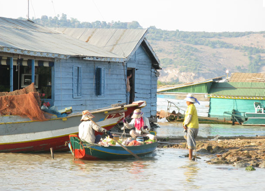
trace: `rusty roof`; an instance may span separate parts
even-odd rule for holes
[[[125,58],[121,56],[103,49],[103,48],[86,43],[54,30],[42,26],[35,23],[31,21],[15,19],[6,18],[0,17],[0,52],[7,53],[11,53],[23,55],[37,56],[41,57],[58,58],[81,57],[85,59],[91,60],[108,61],[123,62]]]
[[[107,51],[125,58],[129,60],[139,46],[142,44],[147,51],[153,61],[153,65],[157,68],[161,68],[159,67],[160,62],[157,56],[145,37],[148,31],[147,29],[112,29],[90,28],[56,28],[55,30],[59,31],[72,37],[88,43],[95,46],[100,47]]]
[[[230,82],[263,82],[264,84],[265,80],[265,74],[263,73],[232,73],[230,78],[229,81]]]

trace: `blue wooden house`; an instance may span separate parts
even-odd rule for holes
[[[117,103],[126,103],[126,83],[127,73],[131,73],[133,76],[130,82],[132,88],[130,101],[146,100],[147,105],[143,110],[146,117],[153,118],[156,114],[156,95],[158,71],[160,68],[158,59],[145,37],[147,30],[116,30],[116,32],[111,30],[106,30],[101,37],[89,37],[84,41],[51,29],[43,27],[32,22],[28,21],[4,18],[0,18],[0,91],[11,91],[22,88],[34,81],[37,90],[43,95],[43,99],[50,101],[51,105],[57,106],[58,110],[67,107],[72,106],[74,112],[79,112],[86,109],[91,110],[108,106]],[[94,43],[88,43],[92,38]],[[93,34],[97,34],[95,28]]]

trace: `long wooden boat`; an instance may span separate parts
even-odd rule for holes
[[[94,144],[90,144],[85,142],[83,142],[79,139],[77,135],[69,135],[70,142],[69,145],[71,151],[74,156],[75,159],[92,160],[108,160],[117,159],[134,158],[130,153],[120,146],[109,146],[107,147]],[[155,142],[154,143],[137,146],[127,146],[125,147],[138,156],[142,156],[154,152],[158,144],[159,143]]]
[[[51,147],[55,151],[68,151],[69,149],[64,143],[69,140],[69,134],[78,134],[78,127],[80,123],[81,113],[77,113],[75,114],[71,114],[66,117],[57,118],[51,119],[44,121],[33,121],[28,118],[24,118],[17,116],[0,116],[0,152],[49,152]],[[118,123],[125,117],[129,116],[135,109],[145,107],[145,101],[139,101],[127,105],[114,107],[110,107],[102,109],[98,109],[90,112],[95,116],[94,121],[99,125],[104,128],[108,130],[115,126]]]

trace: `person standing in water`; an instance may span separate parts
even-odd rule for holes
[[[199,129],[199,125],[196,107],[194,105],[195,102],[199,104],[200,104],[196,98],[191,94],[188,94],[186,98],[183,100],[186,100],[186,103],[188,107],[186,111],[184,120],[183,125],[184,131],[185,129],[186,134],[184,137],[187,141],[187,143],[189,151],[189,159],[192,160],[193,154],[193,150],[196,149],[196,142],[195,140],[197,136]]]

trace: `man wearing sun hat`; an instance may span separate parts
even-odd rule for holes
[[[90,120],[95,117],[87,110],[86,110],[82,112],[81,124],[79,126],[79,138],[83,141],[85,141],[89,143],[98,143],[100,140],[101,136],[99,135],[95,136],[95,131],[100,132],[102,132],[107,133],[108,131],[106,129],[102,128],[99,126],[95,124],[91,121]]]
[[[186,100],[186,103],[188,107],[186,111],[184,120],[183,125],[183,129],[184,127],[186,134],[187,132],[186,137],[184,136],[187,140],[187,143],[189,151],[189,157],[190,161],[192,159],[192,155],[193,149],[196,149],[196,142],[195,140],[197,136],[199,128],[199,124],[198,119],[197,112],[196,108],[194,104],[195,102],[199,104],[200,104],[196,98],[191,94],[188,94],[186,98],[183,100]]]
[[[130,133],[130,134],[133,138],[140,137],[149,137],[149,139],[154,140],[156,139],[155,135],[153,135],[149,133],[150,129],[150,124],[148,118],[144,117],[143,116],[143,112],[139,109],[135,109],[131,118],[132,118],[132,120],[129,124],[124,118],[124,124],[125,128],[130,129],[134,128],[135,126],[135,130],[131,130]],[[123,126],[122,131],[124,128]]]

